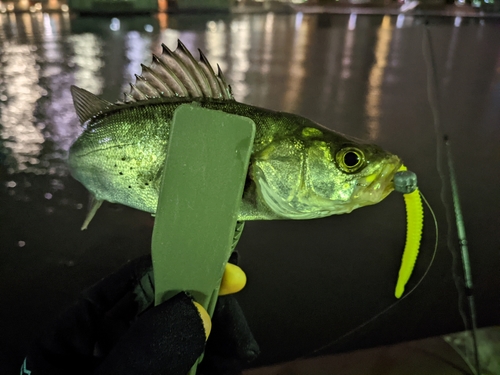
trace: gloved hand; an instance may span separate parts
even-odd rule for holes
[[[205,348],[205,342],[210,323],[209,317],[205,322],[206,330],[199,309],[185,293],[181,293],[154,308],[154,288],[151,260],[149,255],[128,263],[117,272],[105,278],[84,292],[82,297],[73,307],[66,311],[44,335],[31,346],[21,369],[21,374],[40,375],[140,375],[154,375],[158,374],[185,375],[205,349],[204,361],[198,368],[198,374],[215,374],[222,375],[239,374],[244,366],[258,355],[259,350],[236,299],[230,295],[219,298],[212,321],[213,328]],[[237,278],[224,277],[221,291],[232,292],[237,290]],[[201,314],[206,313],[202,307]]]

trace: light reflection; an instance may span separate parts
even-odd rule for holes
[[[113,31],[116,31],[120,30],[120,20],[117,18],[112,18],[111,21],[109,28]]]
[[[158,0],[158,12],[163,13],[168,11],[168,1],[166,0]]]
[[[448,86],[451,83],[453,67],[456,59],[457,46],[459,34],[460,31],[457,25],[456,18],[455,21],[455,26],[452,30],[452,34],[447,53],[445,68],[445,72],[444,76],[443,81],[444,86]]]
[[[342,63],[341,78],[344,80],[350,78],[351,73],[350,69],[351,69],[354,41],[355,34],[355,30],[348,30],[345,34],[344,48],[342,55]]]
[[[265,106],[269,104],[267,98],[271,95],[270,92],[274,87],[270,80],[270,74],[272,70],[274,60],[273,47],[275,44],[277,21],[274,14],[270,12],[263,17],[253,20],[252,25],[252,39],[251,44],[254,52],[251,56],[251,60],[255,62],[250,69],[251,73],[256,73],[257,78],[257,82],[248,82],[250,88],[252,87],[247,98],[247,102],[259,106]]]
[[[407,22],[411,22],[413,18],[400,14],[397,19],[396,23],[396,27],[393,33],[391,44],[392,44],[388,65],[392,68],[397,68],[401,65],[402,51],[403,38],[404,34],[401,30],[403,26],[404,20]],[[393,83],[399,79],[398,74],[391,73],[391,71],[387,72],[386,80]],[[403,22],[402,20],[398,28],[398,23],[402,15]]]
[[[347,85],[346,81],[350,78],[351,74],[353,50],[356,30],[349,30],[348,27],[345,32],[344,45],[343,50],[341,54],[342,58],[340,74],[340,80],[339,89],[337,92],[337,97],[335,101],[338,107],[343,107],[345,104]]]
[[[367,128],[370,140],[375,140],[378,136],[380,129],[380,117],[381,113],[380,109],[382,93],[381,87],[383,82],[384,74],[387,64],[387,58],[390,51],[390,44],[392,37],[393,29],[389,15],[385,15],[377,34],[377,41],[374,52],[375,52],[375,61],[370,72],[368,86],[368,90],[366,100],[365,109],[368,119]]]
[[[0,152],[6,155],[5,165],[9,174],[28,173],[39,175],[44,174],[62,176],[68,173],[66,164],[64,160],[69,146],[81,130],[75,115],[69,90],[71,84],[77,83],[87,88],[98,81],[97,72],[101,64],[91,61],[87,64],[93,73],[81,76],[86,64],[86,43],[80,43],[91,35],[77,35],[67,38],[66,33],[69,29],[69,15],[37,13],[33,14],[28,13],[18,14],[17,18],[10,15],[0,15],[0,37],[1,61],[0,78]],[[17,201],[29,202],[32,196],[29,189],[31,185],[25,178],[13,175],[11,181],[5,182],[8,189],[7,194]],[[62,181],[54,179],[44,195],[45,199],[55,199],[54,191],[65,189]],[[95,48],[97,43],[91,43],[88,51],[90,55],[101,54],[101,48]],[[70,200],[58,200],[58,204],[69,204]],[[71,44],[74,44],[75,58],[71,49]],[[25,246],[24,241],[19,241],[19,247]],[[77,81],[73,81],[73,70]],[[12,27],[16,33],[11,32]]]
[[[273,40],[274,32],[273,34],[274,22],[274,13],[268,13],[266,16],[264,27],[265,32],[264,37],[264,44],[263,59],[260,70],[262,75],[269,74],[270,70],[270,65],[272,57],[273,44]]]
[[[189,51],[193,53],[199,48],[198,39],[198,34],[192,31],[183,31],[179,33],[179,38]],[[177,40],[174,45],[176,48],[177,44]]]
[[[291,53],[291,60],[288,71],[288,79],[286,91],[284,98],[283,107],[285,111],[292,112],[296,111],[299,100],[303,89],[303,85],[306,74],[304,64],[306,60],[310,34],[312,30],[310,18],[306,18],[302,23],[302,27],[298,30],[295,31],[292,50]]]
[[[157,16],[160,30],[164,30],[167,29],[168,25],[168,14],[166,13],[158,13]]]
[[[16,15],[13,13],[9,13],[10,29],[10,30],[15,38],[16,37],[18,36],[18,30],[17,26]]]
[[[354,30],[356,28],[357,14],[353,13],[352,13],[349,18],[348,25],[348,30]]]
[[[398,29],[402,28],[404,24],[405,16],[403,13],[401,13],[397,16],[396,27]]]
[[[17,10],[26,10],[28,9],[30,5],[28,0],[18,0],[17,3]]]
[[[28,45],[20,45],[14,42],[4,42],[2,50],[5,58],[3,62],[2,77],[5,87],[6,101],[0,103],[0,117],[2,125],[0,132],[4,146],[10,150],[10,156],[15,160],[15,165],[11,162],[11,173],[19,171],[34,172],[38,171],[39,156],[44,139],[40,129],[35,126],[34,112],[37,100],[42,96],[42,89],[38,84],[39,79],[36,58]]]
[[[322,115],[327,111],[330,111],[332,104],[335,111],[339,108],[338,103],[332,100],[332,93],[336,85],[334,81],[337,76],[338,78],[338,55],[340,51],[341,33],[340,29],[334,29],[329,35],[329,40],[325,51],[330,51],[326,55],[325,68],[326,66],[326,75],[323,81],[323,88],[321,98],[321,105],[320,107]]]
[[[295,22],[295,29],[296,31],[299,30],[302,24],[303,17],[303,13],[302,12],[298,12],[296,15]]]
[[[54,25],[55,26],[51,21],[51,19],[48,13],[44,13],[43,16],[44,36],[45,34],[46,39],[49,38],[53,37],[56,33],[56,35],[58,34],[58,30],[53,30],[55,29]]]
[[[82,87],[95,94],[102,93],[103,79],[99,73],[104,64],[102,57],[102,43],[96,35],[88,33],[84,34],[76,34],[69,37],[70,42],[73,46],[74,52],[74,58],[69,62],[75,65],[74,85]]]
[[[456,18],[455,16],[454,22],[454,26],[456,27],[460,27],[460,26],[462,22],[462,17],[457,16]]]
[[[122,92],[129,92],[130,88],[129,83],[135,82],[135,74],[139,75],[141,72],[141,63],[146,63],[145,58],[148,66],[151,58],[150,50],[151,44],[151,40],[149,34],[147,38],[142,36],[138,31],[129,31],[125,38],[125,48],[127,60],[129,61],[126,68],[126,73],[125,80],[122,87]]]
[[[32,43],[34,38],[33,29],[32,18],[30,14],[28,13],[23,13],[21,17],[22,19],[22,23],[24,30],[25,34],[27,37],[29,42]]]
[[[70,18],[69,11],[68,13],[67,11],[62,14],[62,19],[61,30],[67,31],[70,30]]]
[[[209,21],[207,24],[207,31],[205,35],[206,51],[204,51],[213,68],[216,73],[216,67],[218,63],[224,74],[227,70],[227,66],[226,49],[227,41],[226,24],[222,21],[214,22],[216,21]]]
[[[248,86],[246,80],[246,74],[249,68],[248,52],[250,48],[250,38],[251,34],[250,25],[250,17],[247,15],[239,19],[232,20],[230,27],[231,45],[230,55],[231,69],[227,72],[228,79],[232,84],[233,93],[236,99],[243,102],[249,93]]]
[[[161,31],[161,41],[170,48],[175,47],[177,44],[177,40],[180,39],[180,32],[177,30],[168,28]]]
[[[57,151],[52,156],[51,164],[55,167],[54,160],[57,158],[62,161],[71,144],[76,138],[81,129],[74,110],[70,90],[70,86],[73,82],[71,72],[68,72],[64,67],[68,62],[69,57],[64,52],[59,37],[60,23],[64,22],[58,13],[47,15],[50,19],[49,22],[44,22],[46,27],[50,27],[54,35],[46,40],[40,51],[44,61],[40,75],[45,78],[48,91],[50,92],[50,99],[44,102],[45,106],[44,111],[46,118],[45,124],[41,122],[37,124],[39,128],[46,128],[45,137],[54,143]],[[54,173],[63,174],[63,169],[59,169]],[[44,35],[49,35],[46,31]]]

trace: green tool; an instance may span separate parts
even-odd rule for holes
[[[194,103],[180,106],[174,113],[161,185],[152,241],[152,252],[155,286],[155,305],[159,304],[172,297],[181,291],[186,291],[212,315],[214,310],[223,273],[231,252],[234,235],[255,133],[255,124],[248,118],[229,114],[219,111],[204,109]],[[196,364],[189,374],[196,374]]]

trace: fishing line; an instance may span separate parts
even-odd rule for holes
[[[440,112],[438,106],[439,100],[438,96],[439,90],[439,83],[437,77],[437,70],[433,52],[432,41],[428,25],[428,20],[426,16],[422,49],[427,71],[427,91],[429,103],[433,117],[436,140],[436,151],[437,155],[436,160],[437,171],[440,177],[442,187],[440,197],[444,207],[448,226],[447,244],[452,256],[452,272],[458,295],[458,309],[463,321],[466,330],[470,330],[472,335],[475,367],[474,371],[479,375],[480,373],[480,364],[478,351],[476,331],[477,327],[476,322],[476,313],[474,297],[472,290],[473,286],[472,281],[468,250],[463,221],[460,205],[450,143],[447,136],[443,134],[440,118]],[[447,160],[455,215],[455,219],[461,251],[461,257],[463,269],[463,274],[465,279],[463,284],[460,276],[457,271],[460,268],[459,263],[459,255],[453,243],[452,237],[452,215],[450,206],[447,201],[446,196],[446,176],[442,168],[443,161],[441,155],[443,155],[442,144],[439,139],[444,139],[447,150]],[[467,300],[469,312],[469,318],[463,308],[465,298]]]
[[[336,339],[301,357],[302,358],[308,357],[327,349],[344,339],[359,331],[366,326],[374,321],[378,318],[386,313],[412,294],[420,285],[428,273],[435,259],[437,251],[439,234],[438,229],[438,224],[435,213],[427,200],[424,196],[421,191],[419,191],[420,195],[430,212],[434,221],[435,231],[435,240],[433,253],[430,261],[425,271],[416,284],[405,294],[400,298],[378,313]]]
[[[426,198],[421,191],[419,193],[430,212],[434,221],[435,231],[435,241],[433,253],[430,261],[424,273],[416,284],[411,288],[409,292],[405,294],[399,299],[369,319],[332,341],[297,359],[304,358],[316,354],[329,348],[344,339],[359,331],[366,326],[385,314],[414,292],[420,285],[428,273],[435,259],[438,246],[439,235],[437,219],[435,214]],[[427,75],[428,80],[427,84],[428,98],[434,118],[434,127],[437,134],[440,128],[439,117],[439,112],[432,99],[436,96],[432,88],[432,82],[437,88],[437,76],[435,73],[435,67],[432,54],[432,49],[430,41],[430,36],[426,27],[426,34],[431,52],[430,59],[425,46],[425,37],[423,41],[423,52],[428,74]],[[442,179],[442,186],[445,187],[442,171],[440,167],[441,163],[440,152],[437,153],[437,158],[438,172]],[[441,198],[444,203],[444,187],[441,193]],[[430,71],[435,74],[429,74]],[[430,60],[430,68],[428,63]],[[440,148],[438,144],[438,151]],[[449,219],[448,223],[450,227]]]

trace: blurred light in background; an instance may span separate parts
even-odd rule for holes
[[[353,13],[352,13],[349,18],[348,25],[348,30],[354,30],[356,27],[357,14]]]
[[[246,76],[250,66],[249,55],[251,31],[250,17],[247,14],[242,17],[234,20],[230,23],[230,32],[229,37],[231,42],[229,52],[229,60],[231,64],[225,73],[228,78],[228,81],[232,83],[233,93],[235,97],[238,101],[244,101],[249,93],[249,89],[247,83]]]
[[[376,140],[380,131],[380,124],[382,91],[382,87],[384,76],[384,72],[387,65],[387,60],[390,50],[390,44],[393,32],[393,28],[391,24],[391,20],[389,15],[385,15],[377,33],[377,42],[374,50],[375,54],[375,61],[370,72],[369,79],[368,90],[366,98],[365,111],[368,118],[367,121],[367,129],[370,140]]]
[[[128,62],[125,68],[124,80],[121,91],[129,93],[130,89],[129,82],[135,82],[135,74],[141,74],[141,68],[140,64],[146,62],[145,59],[148,59],[148,65],[151,58],[151,36],[143,34],[137,31],[128,31],[125,37],[125,51]]]
[[[204,52],[207,58],[210,62],[216,73],[218,64],[223,72],[227,73],[227,63],[226,59],[227,49],[227,37],[226,24],[222,21],[207,21],[207,30],[205,34],[205,40],[206,48]]]
[[[75,34],[69,37],[69,38],[74,50],[74,55],[70,62],[75,65],[74,82],[75,86],[83,87],[87,90],[97,95],[102,92],[103,80],[101,73],[104,62],[102,58],[102,43],[97,35],[89,33],[85,33],[83,34]]]
[[[295,31],[293,38],[293,44],[290,59],[290,63],[288,71],[288,76],[286,92],[284,97],[283,106],[284,110],[288,112],[292,112],[296,111],[298,102],[302,93],[303,82],[306,76],[306,71],[304,65],[306,61],[312,24],[310,18],[303,20],[302,12],[300,15],[296,14]],[[296,25],[300,25],[299,29]]]
[[[396,24],[396,28],[400,29],[401,28],[402,28],[404,24],[405,17],[406,16],[402,13],[397,16]]]
[[[1,94],[6,96],[5,101],[0,102],[0,117],[2,125],[0,132],[4,144],[10,151],[10,155],[15,161],[15,165],[11,164],[10,174],[19,171],[35,172],[39,171],[38,164],[40,163],[39,156],[44,140],[41,129],[36,126],[34,114],[37,100],[46,92],[38,85],[40,68],[36,61],[36,57],[29,45],[5,42],[2,49],[2,76],[6,90]]]
[[[110,29],[113,31],[117,31],[120,30],[120,20],[117,18],[112,18],[111,21],[110,25]]]

